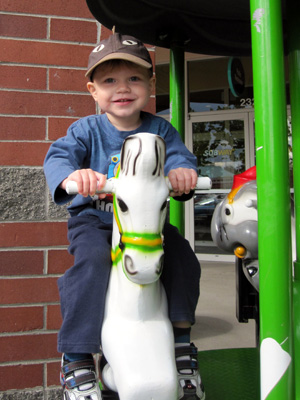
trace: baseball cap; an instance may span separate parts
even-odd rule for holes
[[[90,78],[95,68],[102,63],[114,59],[120,59],[129,61],[141,66],[149,69],[152,68],[152,63],[150,55],[143,43],[134,37],[127,35],[122,35],[118,33],[113,33],[109,38],[99,42],[90,54],[88,64],[88,68],[85,76]]]

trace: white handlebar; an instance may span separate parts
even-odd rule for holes
[[[198,177],[197,183],[195,189],[200,190],[206,190],[211,189],[212,185],[212,182],[210,178],[206,177]],[[114,188],[115,178],[111,178],[106,181],[106,182],[102,190],[98,191],[96,191],[96,194],[105,193],[112,193],[114,192]],[[74,195],[78,194],[78,190],[77,183],[74,181],[68,181],[66,187],[66,192],[70,195]],[[170,182],[168,178],[166,178],[166,182],[168,187],[171,192],[172,188]]]
[[[195,189],[196,190],[207,190],[212,188],[212,182],[210,178],[208,177],[198,177],[197,182]],[[166,178],[167,185],[170,191],[174,190],[173,189],[170,182],[168,178]]]
[[[96,194],[105,193],[113,193],[114,191],[114,179],[116,178],[112,178],[107,180],[102,190],[99,191],[98,189],[96,192]],[[78,191],[77,182],[73,181],[68,181],[66,185],[66,192],[70,195],[74,195],[78,194]]]

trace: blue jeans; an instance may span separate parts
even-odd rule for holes
[[[58,281],[63,321],[58,337],[58,351],[66,353],[98,353],[99,351],[106,292],[109,280],[111,265],[111,255],[112,225],[103,223],[98,217],[89,215],[70,217],[68,224],[68,238],[70,242],[69,251],[74,257],[74,264]],[[193,324],[195,320],[195,311],[199,296],[200,265],[188,242],[182,237],[174,226],[166,223],[164,229],[164,245],[165,255],[163,272],[161,278],[168,298],[169,316],[171,321],[189,321]]]

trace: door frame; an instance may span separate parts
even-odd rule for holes
[[[249,107],[249,108],[216,111],[212,111],[205,113],[192,113],[188,114],[186,126],[185,144],[190,151],[193,152],[193,137],[192,124],[198,122],[210,122],[224,120],[228,120],[243,119],[245,132],[244,131],[245,154],[245,170],[256,164],[255,163],[255,154],[254,131],[254,109]],[[194,220],[194,211],[193,202],[190,201],[185,204],[185,237],[190,243],[193,249],[195,249],[195,241],[194,237],[195,233]],[[209,254],[197,253],[196,255],[200,261],[214,261],[218,260],[220,262],[234,262],[235,258],[234,255],[226,254]],[[214,193],[229,193],[231,189],[212,189],[209,191],[203,191],[203,193],[213,192]]]

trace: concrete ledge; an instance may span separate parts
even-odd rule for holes
[[[12,391],[4,392],[0,393],[0,400],[61,400],[62,398],[62,389],[60,388],[54,388],[45,390],[40,389],[34,390],[16,391]]]

